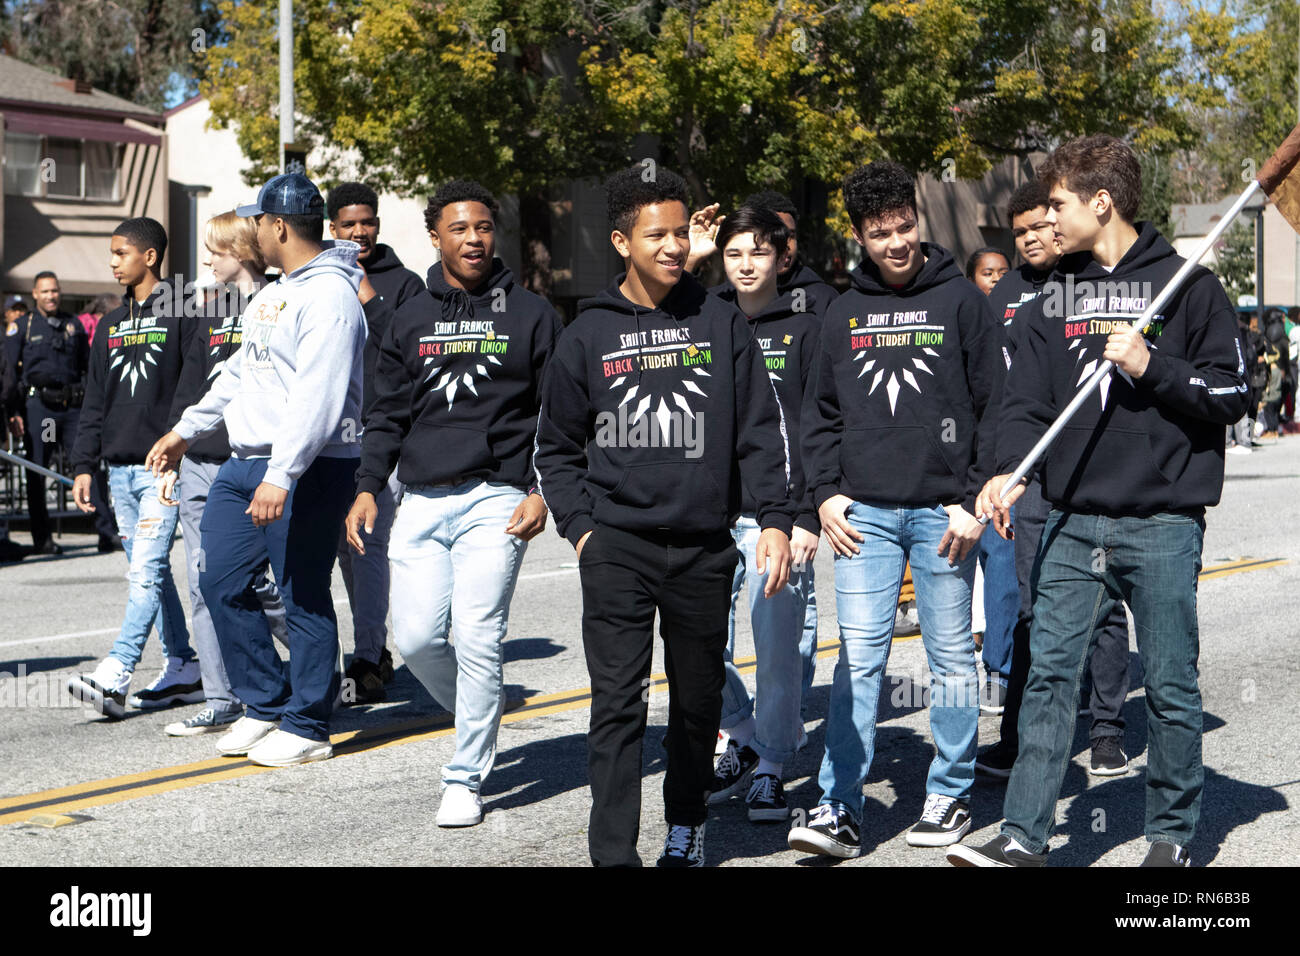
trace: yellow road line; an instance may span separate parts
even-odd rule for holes
[[[273,769],[252,764],[246,758],[219,758],[145,771],[0,799],[0,825],[25,821],[37,813],[64,813],[138,798],[154,794],[263,773]],[[372,730],[353,730],[330,736],[337,757],[435,739],[455,734],[450,716],[412,720]],[[531,697],[508,709],[502,718],[502,725],[590,706],[590,687]],[[1285,564],[1285,559],[1243,559],[1204,567],[1199,579],[1206,580]],[[838,653],[838,639],[818,644],[817,657],[824,660]],[[736,666],[742,672],[751,670],[757,665],[755,656],[736,660]],[[667,686],[665,673],[652,674],[650,687]],[[897,642],[916,640],[920,633],[893,638]]]

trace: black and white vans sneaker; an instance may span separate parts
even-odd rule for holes
[[[1114,734],[1100,737],[1092,741],[1089,770],[1090,775],[1103,776],[1117,776],[1126,774],[1128,770],[1128,759],[1122,749],[1120,738]]]
[[[947,846],[958,842],[971,828],[971,820],[968,805],[952,797],[928,793],[920,820],[908,832],[906,838],[908,845],[922,847]]]
[[[703,847],[705,824],[694,826],[670,825],[663,849],[657,863],[657,867],[702,867],[704,862]]]
[[[979,847],[972,847],[957,845],[948,850],[946,856],[949,863],[957,867],[1042,867],[1046,860],[1046,854],[1032,854],[1012,838],[1004,834],[1000,834],[988,843]]]
[[[127,703],[133,708],[147,710],[162,709],[180,704],[199,703],[205,700],[198,660],[183,661],[176,657],[168,657],[164,668],[148,686],[129,697]]]
[[[745,799],[748,810],[748,819],[752,822],[779,822],[788,819],[789,812],[780,778],[773,774],[764,773],[755,775]]]
[[[788,834],[787,842],[791,849],[813,854],[824,855],[846,859],[857,857],[861,851],[859,831],[849,814],[838,807],[828,804],[821,804],[814,809],[806,825],[793,827]]]
[[[711,806],[724,802],[734,795],[745,790],[751,775],[759,760],[757,753],[747,746],[738,746],[734,740],[728,740],[725,750],[715,763],[715,774],[708,801]]]
[[[1189,854],[1184,847],[1165,840],[1157,840],[1152,843],[1144,860],[1139,866],[1144,867],[1189,867],[1191,863]]]

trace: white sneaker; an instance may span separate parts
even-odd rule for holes
[[[113,719],[122,719],[126,714],[126,694],[132,679],[132,671],[116,658],[110,656],[101,661],[92,673],[76,675],[69,679],[66,688],[73,697],[90,705],[103,716]]]
[[[460,784],[449,784],[444,788],[441,803],[435,820],[438,827],[465,827],[477,825],[482,821],[482,802],[479,794]]]
[[[266,736],[255,746],[248,750],[247,756],[250,762],[264,766],[279,767],[295,765],[325,759],[332,757],[332,746],[329,741],[315,741],[278,728]]]
[[[1225,449],[1227,454],[1240,455],[1248,455],[1252,453],[1251,447],[1238,444]]]
[[[205,700],[198,659],[183,661],[177,657],[168,657],[164,668],[147,687],[128,698],[128,705],[134,708],[148,710],[161,709],[184,703],[199,703]]]
[[[233,726],[230,731],[217,740],[216,747],[219,753],[226,756],[241,756],[247,754],[252,747],[276,729],[276,722],[260,720],[243,715]]]

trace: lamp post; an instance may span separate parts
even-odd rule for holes
[[[293,43],[292,0],[279,0],[279,97],[280,165],[282,172],[286,171],[286,151],[294,142],[294,125]]]
[[[1242,212],[1253,216],[1255,233],[1255,272],[1254,281],[1257,316],[1261,333],[1263,330],[1264,318],[1264,212],[1268,202],[1267,196],[1260,191],[1242,208]]]

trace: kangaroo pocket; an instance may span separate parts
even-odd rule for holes
[[[646,528],[668,527],[683,531],[714,529],[724,523],[727,515],[727,500],[707,465],[701,461],[677,460],[635,464],[626,468],[620,481],[594,508],[594,517],[599,521],[609,520],[619,526]],[[637,515],[633,523],[628,523],[629,513]],[[613,512],[621,513],[622,519],[612,519]]]
[[[492,452],[485,431],[470,427],[416,422],[402,446],[401,455],[400,480],[409,484],[438,484],[468,476],[495,471],[501,464]]]
[[[922,426],[888,426],[872,428],[850,428],[844,433],[841,446],[841,466],[847,488],[856,499],[915,504],[948,500],[962,492],[964,480],[957,467],[941,449],[940,439]],[[968,457],[969,437],[962,441],[960,424],[953,429],[953,457]]]
[[[1067,427],[1060,434],[1050,454],[1045,473],[1045,488],[1050,499],[1067,505],[1113,513],[1128,511],[1160,511],[1168,506],[1174,483],[1186,464],[1186,449],[1170,447],[1144,431],[1118,429],[1109,426],[1099,430]]]

